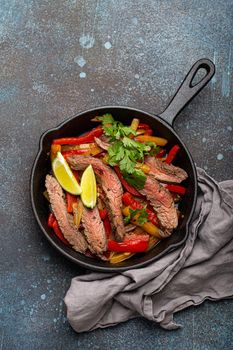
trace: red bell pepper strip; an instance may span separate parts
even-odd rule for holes
[[[52,228],[53,226],[54,221],[56,220],[54,214],[52,213],[50,213],[48,219],[47,224],[48,222],[48,226]]]
[[[164,157],[165,153],[166,153],[165,149],[160,149],[160,150],[156,156],[156,158],[160,158]]]
[[[114,166],[114,169],[116,173],[124,188],[133,195],[138,197],[142,197],[142,196],[135,188],[128,184],[128,183],[124,178],[121,172],[120,173],[120,169],[116,166]]]
[[[77,202],[77,198],[76,196],[71,194],[67,192],[66,193],[66,197],[67,207],[67,211],[68,213],[72,213],[73,211],[73,206],[72,208],[73,203],[76,203]]]
[[[174,145],[169,152],[167,156],[165,161],[167,164],[171,164],[177,154],[180,149],[180,146],[178,145]]]
[[[144,123],[139,123],[137,130],[138,129],[151,129],[149,125]]]
[[[62,231],[61,231],[57,221],[56,218],[53,224],[53,228],[54,232],[57,236],[64,244],[69,245],[69,243],[65,238],[62,233]]]
[[[108,249],[109,251],[122,252],[129,252],[131,253],[144,252],[148,249],[149,241],[149,235],[147,241],[144,237],[143,239],[137,238],[125,241],[126,242],[118,242],[111,240],[108,241]]]
[[[144,205],[135,199],[133,197],[129,192],[125,192],[122,197],[122,200],[125,205],[130,207],[135,210],[136,209],[141,209],[145,206]],[[157,216],[154,211],[150,209],[147,206],[146,211],[148,214],[148,220],[152,223],[157,226],[159,225],[159,222]]]
[[[151,129],[147,129],[144,134],[145,135],[152,136],[153,134],[153,130]]]
[[[179,185],[167,184],[165,186],[169,191],[179,194],[184,195],[186,192],[186,188],[182,186]]]
[[[93,129],[89,132],[82,136],[76,137],[71,137],[55,139],[53,140],[53,144],[65,145],[72,144],[76,145],[79,144],[86,143],[94,141],[94,137],[99,137],[103,134],[103,130],[102,126],[99,126]]]
[[[103,221],[103,223],[105,230],[106,237],[109,238],[111,234],[111,225],[108,217],[107,215]]]
[[[78,149],[80,150],[75,150],[63,151],[62,154],[65,159],[67,159],[68,156],[72,155],[76,155],[89,154],[90,152],[90,150],[88,149]]]
[[[99,209],[100,218],[103,220],[107,217],[107,210],[105,209]]]

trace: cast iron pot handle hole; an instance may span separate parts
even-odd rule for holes
[[[180,112],[199,92],[199,91],[203,89],[213,76],[215,72],[215,66],[211,60],[207,59],[200,59],[194,64],[188,73],[178,89],[176,93],[166,108],[159,116],[171,125],[173,125],[174,121],[176,117]],[[205,70],[205,75],[197,83],[193,83],[195,78],[202,68]]]

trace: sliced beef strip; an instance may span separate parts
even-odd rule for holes
[[[112,232],[116,240],[121,241],[125,234],[125,229],[122,215],[121,211],[122,205],[122,198],[123,190],[120,181],[114,171],[100,160],[94,157],[75,155],[70,155],[67,159],[72,168],[78,170],[84,170],[87,166],[91,164],[97,177],[97,179],[101,184],[106,197],[106,207],[108,211],[111,224]]]
[[[103,223],[100,217],[99,212],[97,206],[93,209],[88,209],[84,207],[82,215],[82,222],[84,229],[84,233],[89,245],[89,248],[92,253],[99,255],[103,253],[103,252],[107,250],[107,241]]]
[[[95,137],[95,139],[94,137],[95,141],[100,148],[102,148],[102,149],[107,151],[110,146],[110,145],[109,143],[104,141],[99,138]]]
[[[171,164],[168,164],[154,157],[149,157],[149,156],[145,158],[145,164],[149,165],[150,166],[150,170],[149,174],[154,176],[155,178],[156,179],[163,182],[180,183],[188,177],[188,175],[185,170],[184,170],[179,167],[175,166]]]
[[[73,223],[72,215],[67,212],[66,205],[63,194],[63,191],[60,185],[54,177],[50,175],[46,176],[45,184],[49,197],[52,209],[55,216],[58,222],[60,228],[64,236],[67,240],[72,246],[75,250],[81,253],[84,253],[88,247],[86,241],[84,237]]]
[[[138,191],[143,195],[149,200],[155,211],[162,227],[162,231],[164,231],[164,236],[170,235],[172,230],[177,227],[178,223],[178,217],[176,208],[175,208],[173,199],[169,191],[162,186],[153,176],[148,175],[143,189]]]

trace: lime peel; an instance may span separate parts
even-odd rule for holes
[[[52,169],[55,176],[57,180],[63,189],[68,192],[74,195],[78,195],[82,193],[81,187],[78,183],[69,166],[65,159],[61,153],[62,152],[57,152],[57,154],[55,158],[52,162]]]
[[[92,166],[93,165],[89,165],[85,170],[82,175],[80,184],[82,191],[81,195],[81,199],[84,205],[89,208],[93,209],[95,207],[97,199],[96,179],[95,176]]]

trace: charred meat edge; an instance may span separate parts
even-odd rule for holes
[[[72,215],[67,212],[66,204],[65,202],[62,188],[55,178],[50,175],[46,176],[45,184],[49,197],[52,209],[61,230],[64,236],[74,249],[75,250],[81,253],[84,253],[88,247],[85,239],[81,232],[80,232],[73,223]]]
[[[122,213],[121,214],[122,202],[122,198],[123,190],[120,181],[115,173],[111,168],[106,165],[102,163],[102,161],[93,157],[76,155],[72,155],[67,158],[68,162],[73,169],[79,170],[83,170],[90,164],[93,166],[97,179],[101,184],[104,192],[106,196],[106,206],[108,211],[111,224],[112,231],[114,238],[118,241],[122,241],[125,234],[125,230]]]
[[[149,174],[154,176],[155,178],[156,179],[162,182],[180,183],[185,180],[188,176],[188,175],[185,170],[179,167],[163,162],[160,160],[153,157],[146,157],[145,160],[145,164],[149,165],[151,169],[150,170]]]

